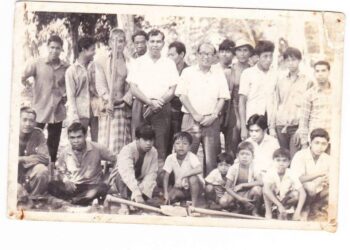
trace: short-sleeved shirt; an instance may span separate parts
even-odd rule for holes
[[[254,148],[254,160],[253,160],[255,168],[263,174],[267,172],[268,169],[272,167],[273,161],[273,157],[272,157],[275,150],[276,150],[280,147],[277,139],[267,134],[265,134],[263,139],[261,143],[259,144],[258,144],[250,138],[246,139],[246,141],[250,142],[253,144]]]
[[[151,99],[160,99],[168,90],[171,86],[177,85],[179,77],[179,74],[176,67],[174,61],[166,57],[160,57],[157,61],[153,61],[148,53],[144,54],[146,55],[141,56],[134,60],[131,64],[129,73],[126,79],[127,82],[131,83],[136,84],[142,93],[147,97]]]
[[[174,172],[175,178],[175,183],[174,187],[178,188],[182,188],[182,180],[181,176],[187,172],[188,171],[199,166],[201,166],[201,164],[197,156],[191,152],[188,152],[181,165],[179,163],[176,156],[176,152],[168,156],[166,160],[163,168],[167,173],[171,173]],[[202,177],[202,174],[197,175]]]
[[[30,77],[34,77],[32,107],[37,113],[36,122],[41,123],[57,123],[63,121],[66,117],[66,111],[65,104],[62,98],[66,96],[65,73],[69,65],[60,59],[58,66],[53,66],[51,62],[46,58],[40,58],[28,64],[25,69],[22,77],[23,81]]]
[[[263,181],[264,185],[272,185],[273,190],[277,196],[278,195],[282,200],[288,192],[300,189],[302,185],[299,179],[290,169],[286,169],[286,171],[282,179],[279,176],[276,169],[274,168],[269,170],[263,178]]]
[[[311,175],[318,172],[324,172],[328,173],[329,170],[332,163],[332,158],[328,154],[324,153],[321,154],[316,162],[314,160],[310,148],[306,148],[299,151],[295,154],[291,163],[291,168],[294,173],[299,177],[303,175]]]
[[[68,180],[76,184],[97,184],[101,182],[102,172],[101,162],[102,160],[114,162],[116,161],[116,155],[114,154],[105,147],[97,143],[86,141],[86,151],[84,152],[80,162],[79,160],[71,146],[72,145],[68,145],[61,154],[58,160],[57,164],[57,168],[63,176],[63,180]]]
[[[302,101],[310,83],[309,78],[305,74],[299,73],[296,79],[292,81],[290,74],[282,77],[278,80],[276,87],[276,104],[277,108],[276,115],[276,119],[272,122],[277,126],[284,126],[299,125],[300,116],[301,111]]]
[[[224,186],[226,183],[226,181],[222,176],[219,170],[217,168],[213,170],[212,170],[209,174],[205,179],[206,183],[218,186]]]
[[[180,82],[177,87],[175,94],[178,96],[183,95],[187,96],[190,102],[193,107],[199,114],[204,115],[209,115],[213,113],[215,109],[218,99],[222,99],[229,100],[230,96],[229,90],[226,78],[223,70],[211,69],[205,73],[201,71],[198,65],[193,65],[183,70],[180,78]],[[190,113],[183,105],[182,110],[185,113]]]
[[[254,66],[243,71],[240,79],[239,94],[247,97],[246,108],[246,122],[254,114],[264,115],[266,112],[268,115],[268,117],[273,117],[273,109],[274,91],[277,79],[276,74],[272,69],[266,72],[263,71],[258,68],[258,64]]]
[[[71,121],[77,120],[81,118],[90,118],[91,114],[91,90],[90,92],[92,81],[92,74],[94,67],[91,62],[87,67],[82,65],[77,61],[67,69],[66,76],[67,99],[68,105],[68,119]]]

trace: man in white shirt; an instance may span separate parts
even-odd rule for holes
[[[198,65],[194,65],[183,70],[181,75],[180,82],[176,90],[176,94],[180,99],[183,105],[182,111],[185,112],[182,123],[182,130],[190,133],[193,137],[193,141],[191,149],[192,153],[197,153],[200,143],[203,144],[205,160],[204,175],[209,174],[216,166],[216,157],[219,153],[220,137],[220,123],[219,116],[225,101],[230,99],[230,95],[226,79],[223,71],[212,69],[213,59],[216,53],[215,47],[209,43],[203,43],[199,45],[197,53],[198,61]]]
[[[169,102],[173,98],[179,75],[175,63],[170,59],[166,57],[161,57],[161,52],[164,45],[164,35],[161,31],[154,29],[149,32],[147,43],[148,48],[146,54],[137,58],[134,62],[128,75],[126,80],[129,82],[132,94],[136,99],[134,100],[132,114],[132,125],[133,135],[136,127],[143,123],[149,123],[154,129],[156,134],[155,139],[155,146],[158,152],[160,163],[159,167],[162,168],[166,157],[166,151],[169,141],[169,137],[171,117],[171,107]]]
[[[256,65],[244,71],[241,76],[239,90],[239,110],[241,125],[241,139],[244,140],[248,137],[248,132],[246,126],[245,126],[248,119],[254,114],[263,115],[267,115],[269,125],[273,114],[273,97],[276,81],[276,74],[272,71],[270,67],[272,63],[274,49],[274,45],[272,42],[263,40],[258,42],[255,48],[255,52],[259,59]],[[274,132],[269,130],[270,134]]]

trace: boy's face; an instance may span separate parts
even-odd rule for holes
[[[237,48],[236,48],[235,52],[237,59],[240,63],[247,63],[251,55],[251,52],[248,46],[242,46]]]
[[[260,54],[258,63],[262,69],[268,71],[272,63],[273,57],[273,52],[264,52]]]
[[[219,59],[220,61],[223,65],[227,65],[227,66],[231,64],[233,59],[233,55],[232,51],[228,50],[221,50],[220,49],[218,57],[219,55]]]
[[[315,137],[311,142],[310,146],[311,150],[314,155],[318,156],[325,152],[327,148],[329,143],[326,138],[320,137]]]
[[[285,60],[287,66],[290,72],[296,72],[298,70],[299,66],[300,60],[293,56],[288,56]]]
[[[249,127],[249,135],[253,141],[254,141],[259,144],[261,143],[264,137],[265,131],[257,125],[255,124]]]
[[[22,112],[20,120],[20,131],[24,134],[28,134],[32,132],[36,124],[35,117],[35,115],[31,113]]]
[[[250,150],[246,149],[243,149],[238,152],[238,159],[240,164],[246,166],[250,165],[253,159],[253,154]]]
[[[182,156],[186,155],[189,152],[191,144],[189,142],[186,138],[178,138],[174,143],[174,149],[177,155]]]
[[[57,60],[59,58],[60,54],[62,51],[62,47],[60,43],[58,42],[53,41],[49,43],[48,46],[49,59],[52,60]]]
[[[231,165],[225,162],[219,162],[217,167],[219,171],[222,176],[226,176],[227,173],[230,166]]]
[[[82,130],[78,130],[80,131],[73,131],[68,134],[68,138],[71,144],[73,150],[76,150],[81,151],[84,147],[86,143],[86,134],[85,136]]]
[[[147,43],[145,36],[141,35],[139,35],[134,38],[134,44],[136,51],[136,53],[140,56],[145,54],[147,50],[146,41]]]
[[[290,161],[289,159],[285,157],[280,156],[275,158],[274,157],[274,161],[276,165],[278,175],[279,174],[284,174],[286,170],[289,166],[290,165]]]
[[[138,139],[140,149],[144,152],[146,152],[150,151],[154,144],[154,140],[152,139],[147,139],[142,138]]]
[[[314,69],[314,74],[317,81],[317,82],[322,83],[327,83],[328,81],[329,73],[330,73],[326,65],[316,65]]]

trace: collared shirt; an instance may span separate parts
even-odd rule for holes
[[[123,58],[121,60],[117,60],[117,80],[112,82],[112,54],[110,53],[107,55],[101,56],[100,58],[96,58],[95,62],[96,78],[96,88],[99,95],[105,100],[109,100],[110,91],[113,87],[114,98],[117,97],[117,92],[120,91],[124,97],[128,89],[128,85],[125,80],[129,71],[130,63]]]
[[[91,112],[91,105],[90,101],[91,99],[91,95],[90,91],[92,79],[92,71],[93,65],[94,64],[90,63],[87,68],[81,64],[77,60],[74,64],[69,67],[66,72],[66,84],[67,94],[68,110],[67,115],[69,120],[73,121],[77,120],[81,118],[90,118]]]
[[[278,80],[276,87],[276,117],[277,118],[273,119],[271,127],[280,126],[286,126],[299,125],[301,107],[302,103],[303,97],[308,88],[309,82],[308,77],[304,74],[299,73],[296,79],[292,81],[290,73]]]
[[[182,176],[188,172],[190,170],[198,167],[202,167],[202,165],[199,160],[197,156],[191,152],[188,152],[181,165],[179,163],[176,156],[176,152],[168,156],[166,160],[163,168],[166,172],[170,174],[170,173],[174,172],[175,178],[175,182],[174,186],[178,188],[181,188],[183,183],[182,182]],[[203,178],[201,174],[196,175],[199,176]]]
[[[32,108],[37,112],[36,122],[41,123],[57,123],[63,121],[66,116],[66,112],[65,105],[62,98],[66,96],[65,73],[69,65],[60,59],[58,66],[53,66],[51,62],[46,58],[40,58],[28,64],[25,69],[22,77],[23,81],[30,77],[34,77],[35,82],[34,83],[32,93],[33,93],[32,104]]]
[[[273,168],[268,171],[264,177],[263,180],[264,185],[272,185],[273,190],[279,197],[282,200],[289,191],[299,190],[302,186],[302,185],[298,177],[298,176],[295,175],[291,169],[286,169],[285,173],[281,179],[277,172],[276,168]]]
[[[299,125],[300,129],[299,130],[301,137],[301,143],[305,145],[308,141],[308,137],[312,130],[317,128],[321,128],[325,129],[329,133],[331,133],[332,109],[332,92],[331,87],[327,88],[320,88],[318,84],[308,90],[305,94],[303,104],[301,110],[301,115]]]
[[[238,180],[240,172],[241,166],[239,162],[240,161],[236,161],[228,170],[226,177],[229,180],[233,182],[232,185],[233,187],[237,185]],[[248,183],[250,183],[258,179],[260,174],[254,166],[254,163],[253,163],[249,166],[248,173]]]
[[[176,96],[184,95],[188,97],[190,102],[193,107],[199,114],[204,115],[208,115],[213,113],[215,109],[218,99],[230,100],[230,95],[226,79],[223,70],[210,69],[207,73],[202,72],[197,64],[184,69],[182,73],[180,78],[180,82],[175,92]],[[189,113],[183,105],[182,112]]]
[[[261,143],[259,144],[254,141],[250,138],[246,139],[246,141],[250,142],[253,144],[254,148],[254,159],[253,161],[257,171],[261,172],[263,176],[270,168],[273,163],[273,158],[272,158],[274,151],[278,149],[280,147],[278,142],[277,139],[267,134],[265,134],[263,139]]]
[[[116,155],[109,150],[105,147],[97,143],[86,141],[86,149],[83,153],[81,159],[79,159],[69,143],[59,157],[57,164],[57,168],[60,173],[64,175],[63,180],[68,180],[76,184],[97,184],[101,182],[102,172],[101,162],[102,160],[114,162],[116,161]]]
[[[219,170],[219,169],[215,168],[217,169],[212,170],[209,174],[205,179],[205,182],[212,185],[221,186],[225,186],[226,182],[226,178],[224,179]]]
[[[131,83],[136,84],[142,93],[147,97],[151,99],[159,99],[168,91],[170,87],[177,85],[179,76],[176,66],[173,60],[166,57],[160,57],[157,61],[153,61],[148,53],[134,60],[131,65],[130,72],[127,77],[127,82]]]
[[[299,151],[295,154],[291,163],[291,170],[299,177],[305,175],[310,175],[321,172],[325,172],[328,173],[331,166],[334,162],[331,157],[328,154],[324,153],[321,154],[316,162],[315,162],[313,157],[311,151],[310,147],[308,147]]]
[[[272,68],[266,72],[263,71],[258,68],[258,65],[253,66],[253,67],[245,69],[242,73],[240,80],[239,95],[243,95],[247,97],[246,108],[246,122],[252,115],[256,114],[263,115],[267,112],[269,122],[274,116],[273,108],[274,98],[274,91],[277,79],[276,74]]]

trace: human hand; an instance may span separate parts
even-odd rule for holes
[[[204,118],[204,116],[199,114],[192,114],[193,119],[197,122],[200,123]]]
[[[142,196],[143,195],[136,195],[134,199],[135,199],[135,202],[139,203],[143,203],[144,205],[145,201]]]
[[[269,135],[274,137],[277,138],[276,130],[274,129],[269,129]]]
[[[161,108],[162,110],[162,108],[164,104],[161,100],[156,99],[152,99],[151,101],[150,108],[153,110],[151,111],[158,112]]]
[[[206,127],[212,125],[212,124],[217,118],[216,116],[212,115],[208,116],[203,117],[205,118],[200,122],[201,125]]]
[[[65,181],[64,183],[65,187],[68,192],[73,193],[77,188],[75,184],[73,182],[69,181]]]

